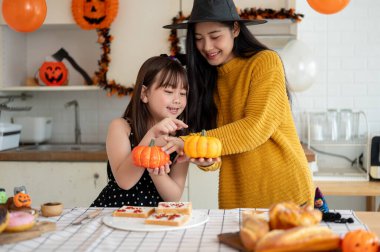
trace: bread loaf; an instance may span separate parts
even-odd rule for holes
[[[272,206],[269,211],[269,220],[271,229],[287,229],[300,226],[308,226],[315,225],[321,222],[322,218],[322,213],[318,210],[314,209],[313,207],[307,206],[301,207],[291,202],[285,202],[283,203],[279,203]]]
[[[286,230],[274,230],[269,232],[260,239],[257,244],[255,251],[258,252],[287,252],[294,251],[292,252],[303,251],[331,251],[340,248],[340,239],[339,235],[333,233],[328,227],[316,226],[310,226],[308,227],[297,227]]]

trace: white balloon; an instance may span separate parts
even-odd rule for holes
[[[315,79],[317,72],[317,65],[312,52],[310,48],[303,42],[299,40],[291,40],[279,53],[282,59],[284,66],[287,80],[291,91],[298,92],[303,91],[309,88],[313,83]]]

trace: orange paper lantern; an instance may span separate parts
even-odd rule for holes
[[[48,86],[60,86],[65,84],[67,80],[68,75],[68,71],[66,67],[63,62],[44,62],[40,68],[39,71],[39,76],[42,81]]]
[[[338,12],[342,10],[349,4],[350,0],[307,0],[307,1],[312,8],[316,11],[322,14],[333,14]]]
[[[6,23],[7,23],[9,27],[16,31],[21,32],[32,32],[38,29],[43,23],[46,17],[47,10],[47,6],[45,0],[3,0],[2,7],[2,14]]]

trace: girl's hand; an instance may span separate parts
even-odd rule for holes
[[[183,150],[184,148],[184,142],[181,138],[168,136],[165,136],[164,139],[166,142],[166,144],[162,146],[162,148],[161,149],[167,153],[169,155],[174,152],[177,152],[180,156],[184,154]]]
[[[150,175],[156,175],[161,176],[169,173],[170,171],[170,163],[169,163],[165,165],[160,167],[154,168],[147,168],[148,171]]]
[[[177,131],[178,130],[189,127],[188,126],[188,125],[181,121],[181,120],[169,118],[165,118],[158,123],[156,124],[149,130],[154,136],[156,138],[160,137],[162,135],[168,135]]]
[[[221,161],[220,157],[216,158],[191,158],[190,161],[195,164],[201,166],[208,166],[212,165],[217,162],[220,162]]]

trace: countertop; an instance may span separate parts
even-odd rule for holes
[[[103,162],[108,161],[105,147],[104,145],[104,149],[94,150],[89,151],[83,150],[58,150],[42,151],[30,149],[26,149],[22,147],[17,148],[3,151],[0,152],[0,161],[37,161],[35,162],[44,161],[49,161],[53,162],[57,161],[62,162]]]
[[[52,232],[46,233],[40,237],[30,240],[1,246],[1,251],[127,251],[236,251],[236,250],[218,242],[218,234],[225,233],[238,232],[241,224],[241,214],[244,209],[232,209],[228,210],[220,209],[193,209],[193,217],[196,212],[208,216],[208,222],[193,227],[189,226],[181,229],[169,231],[135,231],[115,229],[104,224],[103,217],[111,218],[110,217],[115,208],[104,208],[100,214],[93,219],[84,221],[82,225],[71,225],[74,221],[96,210],[96,208],[74,208],[70,209],[64,209],[62,216],[49,218],[39,217],[39,221],[51,221],[56,222],[57,230]],[[379,236],[379,230],[371,227],[378,227],[380,222],[380,213],[356,213],[350,210],[337,210],[346,218],[351,217],[355,220],[353,224],[329,223],[323,222],[319,225],[330,227],[337,234],[343,235],[350,230],[359,229],[373,229]]]
[[[79,150],[71,151],[46,151],[30,150],[26,150],[22,147],[17,148],[3,151],[0,152],[0,161],[52,161],[69,162],[73,161],[76,162],[80,161],[89,162],[99,162],[108,161],[105,146],[104,150],[90,151],[77,151]],[[308,162],[315,162],[315,156],[314,152],[308,149],[306,145],[302,145]]]

